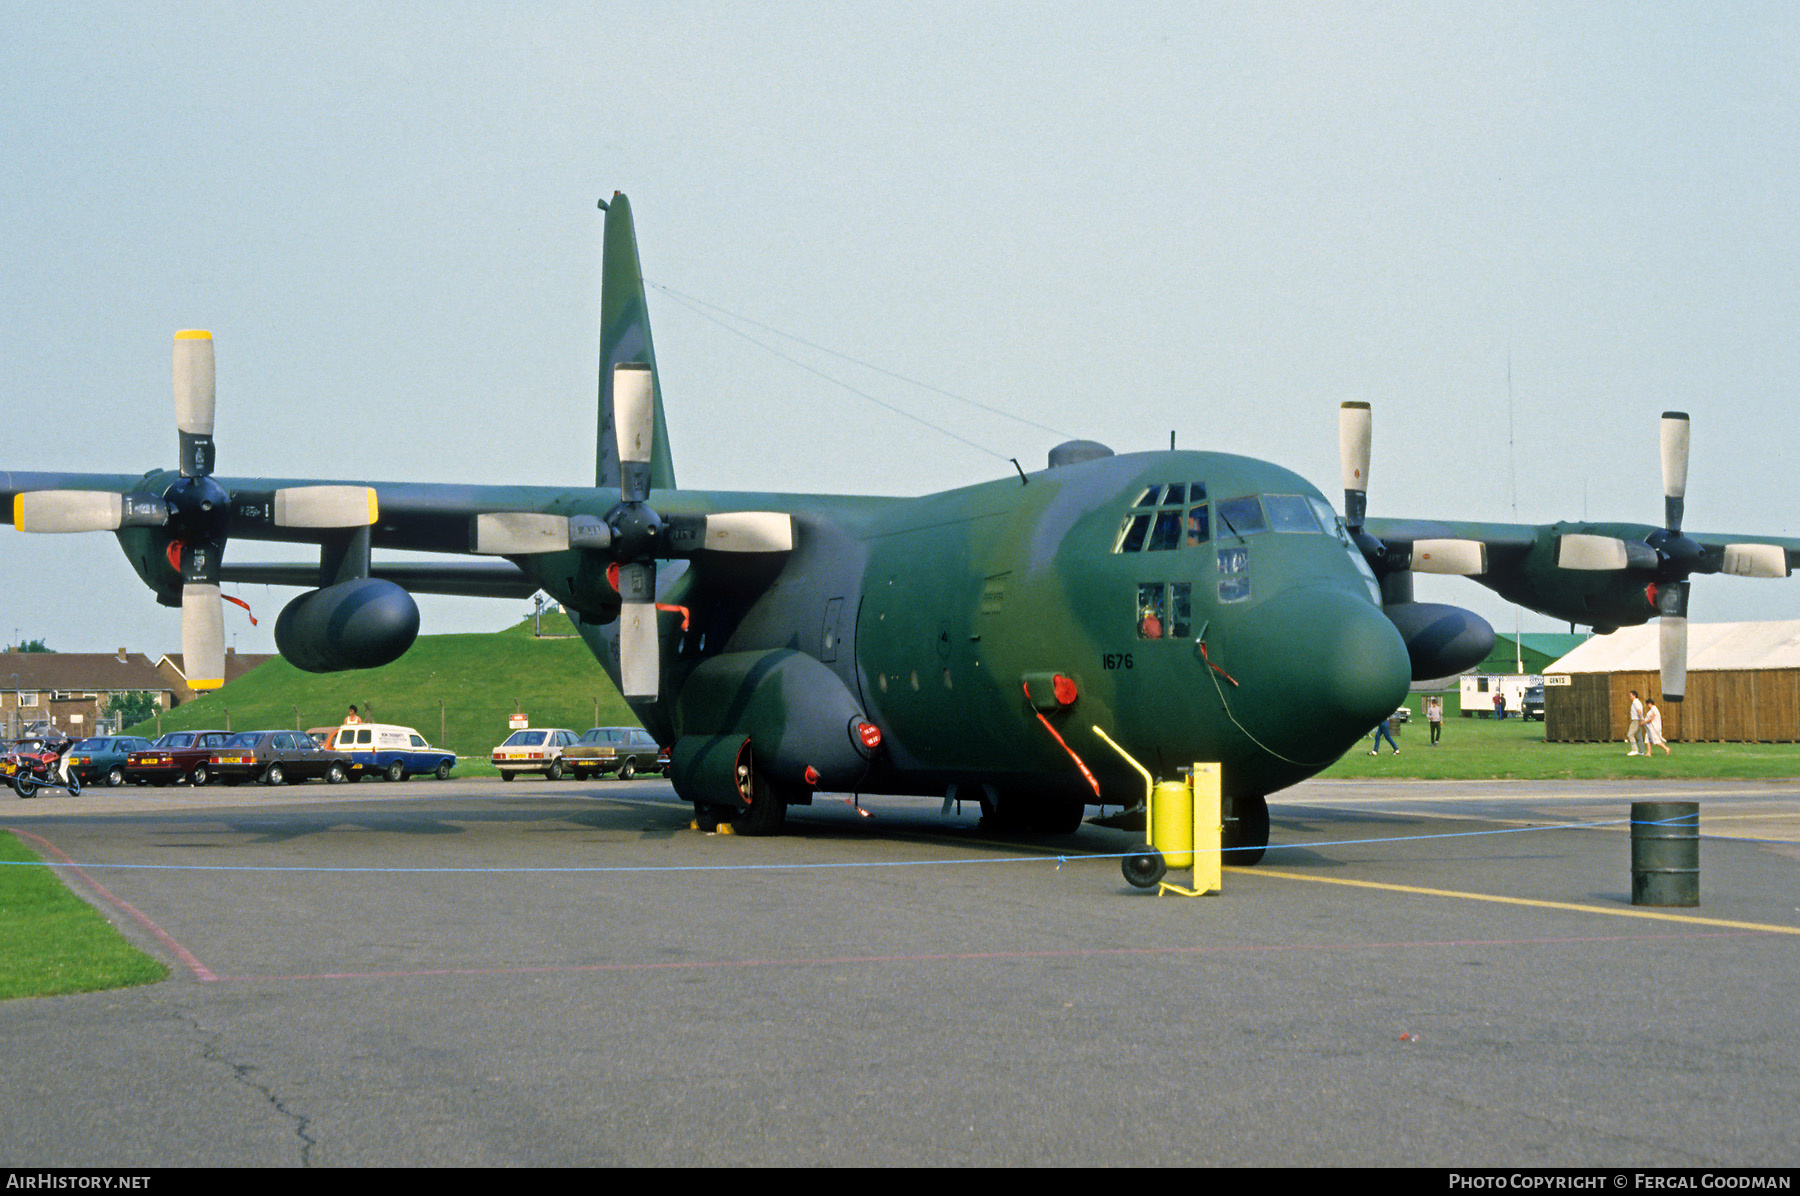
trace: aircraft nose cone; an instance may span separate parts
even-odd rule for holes
[[[1289,698],[1301,708],[1314,744],[1335,742],[1342,748],[1393,712],[1407,695],[1413,672],[1405,643],[1381,610],[1357,593],[1317,586],[1288,592],[1268,602],[1260,613],[1272,634],[1264,637],[1263,650],[1269,652]]]

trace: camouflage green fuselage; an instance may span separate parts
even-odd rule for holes
[[[1191,543],[1186,524],[1200,494],[1218,500],[1270,495],[1325,501],[1298,475],[1261,461],[1210,453],[1159,453],[1104,458],[914,499],[670,491],[652,495],[665,514],[736,508],[790,511],[798,522],[796,549],[757,576],[741,562],[697,560],[665,588],[663,617],[665,685],[660,700],[636,706],[646,726],[667,743],[688,734],[680,691],[700,663],[723,654],[798,650],[829,667],[883,733],[883,748],[858,788],[866,792],[943,793],[951,783],[1097,799],[1076,757],[1096,776],[1106,802],[1130,803],[1142,794],[1143,781],[1093,730],[1099,728],[1161,778],[1194,761],[1221,761],[1228,791],[1263,794],[1305,778],[1332,762],[1405,697],[1404,647],[1380,613],[1371,579],[1335,527],[1234,534],[1216,521],[1207,538]],[[558,584],[554,557],[525,561],[550,592],[595,621],[577,624],[602,662],[617,673],[614,632],[593,596]],[[1184,524],[1178,544],[1124,547],[1133,518],[1174,515]],[[1024,679],[1057,673],[1074,683],[1074,701],[1033,707]],[[1138,503],[1180,484],[1182,496],[1159,510]],[[1355,701],[1340,701],[1346,683],[1357,689]],[[1148,599],[1158,608],[1149,626],[1144,619]]]

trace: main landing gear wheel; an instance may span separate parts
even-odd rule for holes
[[[1222,862],[1227,865],[1244,866],[1254,865],[1263,858],[1268,844],[1270,826],[1268,808],[1264,796],[1237,797],[1232,801],[1236,819],[1226,822],[1223,843]]]
[[[1042,834],[1062,836],[1073,834],[1080,830],[1087,805],[1079,798],[1059,798],[1042,799],[1032,810],[1030,818],[1030,828]]]
[[[988,833],[1008,833],[1023,830],[1028,825],[1027,810],[1017,794],[1002,792],[990,794],[984,786],[979,802],[982,815],[979,829]]]
[[[736,767],[736,784],[748,804],[733,814],[732,823],[735,833],[753,836],[765,836],[779,833],[784,824],[789,800],[789,788],[773,781],[756,765],[750,745],[746,742],[739,755]]]
[[[989,796],[985,789],[979,803],[982,813],[981,831],[992,833],[1013,833],[1024,832],[1059,836],[1072,834],[1080,830],[1087,806],[1077,797],[1049,797],[1013,790],[999,790],[997,796]]]

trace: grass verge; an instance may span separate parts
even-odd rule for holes
[[[0,999],[94,991],[162,981],[168,974],[168,967],[131,944],[92,907],[69,891],[50,868],[36,865],[38,858],[12,835],[0,831]]]
[[[1383,743],[1380,757],[1370,757],[1370,741],[1365,739],[1320,775],[1327,779],[1441,779],[1445,780],[1704,779],[1770,780],[1800,776],[1800,745],[1759,743],[1674,743],[1668,756],[1659,750],[1650,758],[1627,756],[1624,743],[1546,743],[1543,723],[1451,718],[1446,721],[1440,745],[1432,748],[1426,723],[1416,715],[1413,721],[1395,730],[1402,752],[1395,757]]]

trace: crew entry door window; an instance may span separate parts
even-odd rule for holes
[[[1192,634],[1192,583],[1145,582],[1137,585],[1137,618],[1138,638],[1144,640],[1158,640],[1166,638],[1185,638]]]

